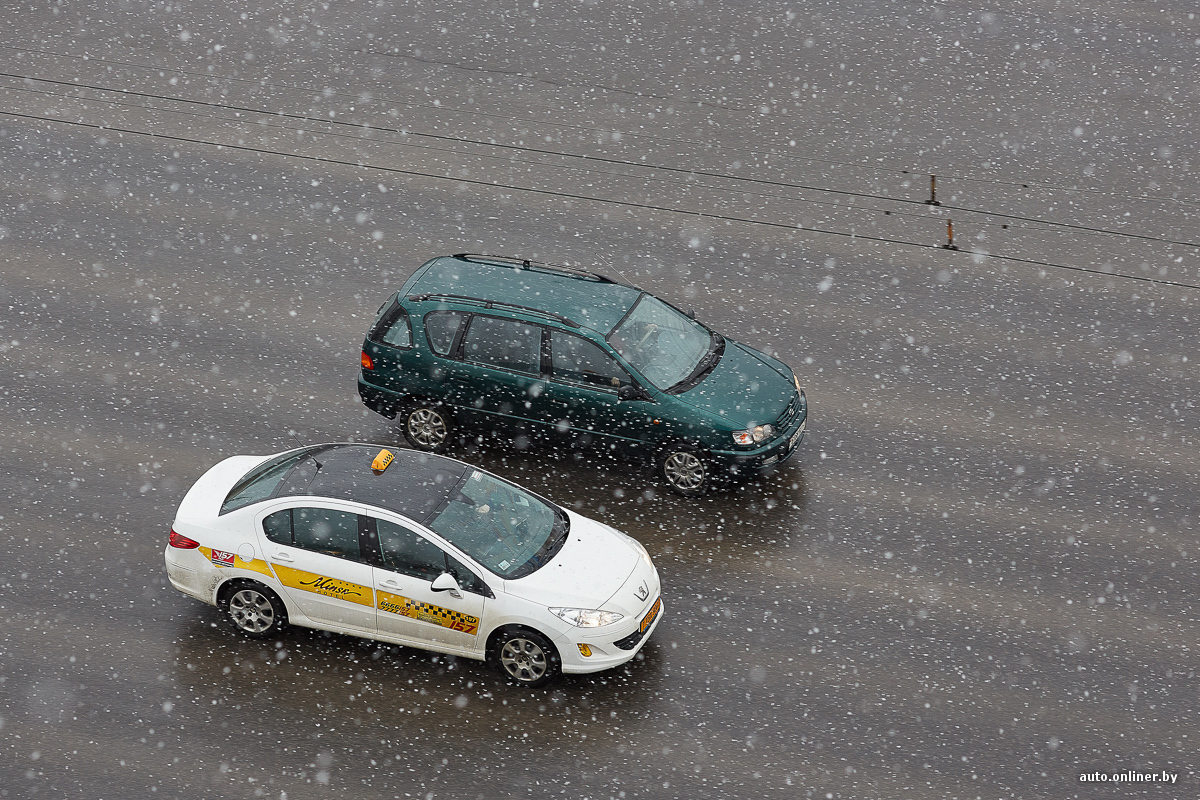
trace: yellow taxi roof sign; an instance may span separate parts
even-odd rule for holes
[[[394,456],[392,452],[387,449],[381,449],[374,459],[371,464],[371,468],[378,473],[383,472],[394,461]]]

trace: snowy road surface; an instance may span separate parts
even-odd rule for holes
[[[1196,73],[1200,27],[1187,4],[1021,2],[996,10],[950,3],[453,2],[432,4],[75,3],[7,8],[0,36],[0,596],[0,797],[161,798],[329,797],[930,798],[1196,797],[1198,786],[1197,315],[1200,284]],[[642,659],[615,673],[563,680],[547,691],[518,692],[479,664],[295,629],[268,644],[236,638],[209,609],[168,588],[161,555],[176,505],[192,481],[221,457],[329,440],[401,441],[397,429],[361,407],[354,390],[360,340],[379,302],[428,256],[468,250],[583,265],[638,284],[798,369],[812,404],[808,436],[796,460],[738,491],[686,502],[625,465],[578,464],[549,452],[462,445],[453,451],[640,538],[661,568],[668,611]],[[1166,771],[1179,782],[1081,783],[1080,774]]]

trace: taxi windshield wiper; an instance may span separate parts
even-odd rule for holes
[[[527,563],[539,567],[550,561],[561,549],[568,539],[570,529],[569,518],[561,509],[554,507],[556,521],[552,534],[538,552],[533,555]]]

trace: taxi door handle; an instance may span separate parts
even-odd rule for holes
[[[290,556],[284,553],[276,553],[273,557],[276,561],[294,562],[294,559]]]
[[[393,588],[400,588],[399,584],[394,581],[389,579],[381,582],[380,585],[384,587]]]

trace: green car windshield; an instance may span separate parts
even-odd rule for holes
[[[517,579],[533,572],[550,561],[566,541],[568,521],[564,512],[514,485],[477,470],[470,470],[452,493],[446,505],[427,525],[448,541],[460,548],[487,569],[505,579]]]
[[[695,370],[710,347],[712,336],[709,330],[662,301],[648,294],[643,294],[633,308],[606,339],[620,355],[645,378],[662,391],[687,379]]]

